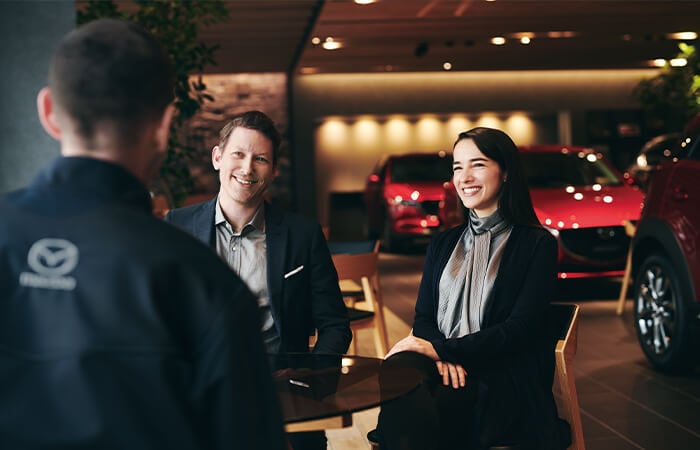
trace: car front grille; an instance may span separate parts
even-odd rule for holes
[[[559,236],[560,242],[568,254],[578,260],[583,260],[587,263],[600,266],[623,267],[631,240],[626,234],[623,226],[612,226],[610,227],[599,227],[576,229],[561,230]]]
[[[433,201],[425,201],[421,202],[421,206],[423,210],[424,210],[426,214],[434,215],[438,215],[439,211],[439,204],[440,202],[436,200],[431,200]]]

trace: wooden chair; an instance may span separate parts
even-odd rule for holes
[[[553,336],[556,340],[555,355],[556,366],[553,390],[558,396],[558,411],[561,417],[569,423],[571,428],[572,442],[568,450],[585,450],[579,405],[573,369],[573,360],[577,350],[578,321],[579,309],[578,304],[564,303],[551,303],[550,308]]]
[[[352,282],[361,288],[362,302],[358,302],[358,298],[353,295],[348,297],[350,304],[348,308],[351,329],[353,330],[352,350],[354,354],[358,354],[357,330],[370,328],[373,332],[376,356],[382,358],[388,351],[388,339],[378,272],[378,250],[365,253],[353,254],[347,253],[333,254],[332,258],[341,283],[341,290],[343,290],[343,282]],[[361,308],[359,303],[364,304]]]

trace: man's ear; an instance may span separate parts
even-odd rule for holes
[[[44,87],[39,92],[37,96],[37,106],[38,116],[41,123],[46,132],[52,137],[57,140],[61,141],[61,131],[56,119],[55,105],[49,87]]]
[[[217,145],[213,147],[212,152],[212,162],[214,169],[218,171],[220,168],[220,163],[222,156],[222,154],[223,150]]]
[[[156,130],[155,135],[156,142],[159,152],[163,152],[167,149],[168,141],[170,133],[170,126],[174,116],[176,109],[174,105],[170,103],[166,108]]]

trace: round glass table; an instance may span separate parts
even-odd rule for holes
[[[289,431],[289,425],[337,416],[348,418],[354,412],[374,407],[402,396],[414,390],[420,383],[420,375],[416,370],[388,365],[381,359],[368,357],[341,355],[297,353],[268,354],[273,372],[281,406],[284,421]],[[309,428],[298,428],[305,429],[321,428],[317,426]]]

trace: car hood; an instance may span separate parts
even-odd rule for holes
[[[445,194],[446,188],[452,188],[452,184],[448,182],[443,183],[438,181],[432,182],[391,183],[386,185],[385,190],[385,196],[388,198],[393,198],[397,196],[400,196],[405,199],[413,199],[412,195],[414,192],[418,192],[418,197],[414,199],[416,201],[441,200],[445,198]]]
[[[595,191],[590,187],[576,187],[573,192],[568,192],[563,188],[550,189],[534,188],[530,190],[533,205],[538,217],[543,224],[555,228],[582,228],[620,225],[626,220],[639,220],[643,198],[643,194],[638,190],[626,185],[621,186],[604,186],[599,191]]]

